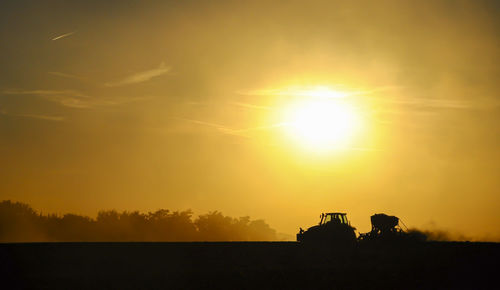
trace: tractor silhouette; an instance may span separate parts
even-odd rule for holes
[[[370,232],[362,233],[356,239],[355,228],[351,226],[345,213],[322,213],[320,217],[321,219],[318,225],[310,227],[306,232],[301,227],[296,240],[304,244],[309,244],[329,246],[338,246],[339,249],[346,249],[350,246],[355,246],[359,244],[368,245],[395,245],[410,242],[420,242],[425,241],[426,237],[415,233],[405,231],[401,228],[400,223],[404,224],[398,217],[388,215],[381,213],[372,215],[371,220],[372,228]]]
[[[351,226],[349,221],[348,221],[346,213],[322,213],[320,217],[321,218],[319,224],[311,227],[305,231],[301,227],[296,240],[305,244],[317,244],[346,247],[347,246],[356,246],[356,239],[355,228]]]

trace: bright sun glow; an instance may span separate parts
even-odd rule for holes
[[[337,92],[325,90],[315,90],[313,91],[301,92],[302,96],[306,96],[306,100],[299,101],[291,105],[288,109],[285,115],[285,122],[288,133],[303,146],[310,150],[322,152],[340,148],[347,146],[351,138],[358,126],[358,118],[353,108],[342,99],[343,95]]]

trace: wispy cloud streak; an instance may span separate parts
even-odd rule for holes
[[[76,97],[78,97],[87,98],[88,96],[84,94],[77,91],[71,90],[24,90],[20,89],[18,90],[4,90],[3,92],[4,94],[13,95],[36,95],[40,96],[53,95],[70,95]]]
[[[65,120],[65,118],[61,116],[42,115],[40,114],[20,114],[10,113],[6,111],[0,111],[0,114],[8,116],[21,117],[38,119],[50,121],[61,121]]]
[[[118,81],[110,82],[106,83],[105,85],[109,87],[114,87],[127,85],[140,83],[148,81],[156,77],[158,77],[167,73],[171,71],[171,67],[167,66],[163,63],[157,68],[140,72],[134,74],[124,78],[124,79]]]
[[[194,119],[182,118],[175,118],[177,119],[187,121],[192,123],[210,127],[214,128],[225,134],[235,135],[245,137],[250,137],[247,133],[254,131],[270,130],[289,125],[286,123],[278,123],[276,124],[259,126],[247,128],[234,129],[223,125],[218,124]]]
[[[81,77],[69,74],[60,72],[49,72],[47,73],[55,76],[56,76],[65,78],[78,80],[82,80],[83,78]]]
[[[9,95],[27,95],[38,96],[50,101],[55,102],[67,107],[78,108],[88,108],[92,106],[93,100],[88,96],[77,91],[69,90],[7,90],[2,93]]]
[[[71,32],[57,36],[51,39],[53,41],[61,39],[72,35],[76,33],[76,31],[72,31],[74,32]]]
[[[176,119],[185,121],[196,124],[213,128],[225,134],[241,136],[242,137],[249,137],[244,135],[238,133],[239,131],[240,130],[235,130],[226,126],[214,123],[202,121],[200,120],[185,118],[174,118]]]
[[[232,102],[231,104],[235,106],[237,106],[250,109],[262,110],[269,111],[273,109],[271,107],[256,105],[248,103],[238,102]]]
[[[57,103],[65,107],[83,109],[93,108],[99,106],[110,106],[149,99],[153,98],[149,96],[141,97],[115,97],[99,98],[87,95],[75,90],[6,90],[1,93],[8,95],[19,95],[36,96],[52,102]]]
[[[440,99],[420,98],[398,97],[400,98],[375,97],[376,100],[380,102],[387,103],[417,107],[443,108],[456,109],[464,109],[472,107],[470,103],[463,100],[449,99]]]

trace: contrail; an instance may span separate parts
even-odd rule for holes
[[[56,40],[61,39],[72,35],[76,33],[76,31],[75,31],[61,35],[55,37],[50,40],[54,40],[52,41]]]

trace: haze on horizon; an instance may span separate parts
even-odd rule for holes
[[[216,210],[230,216],[262,218],[277,231],[294,235],[299,228],[313,225],[322,211],[346,211],[353,225],[363,232],[369,230],[369,216],[377,211],[398,216],[410,227],[444,229],[482,240],[500,240],[500,92],[500,4],[494,1],[230,1],[26,1],[2,1],[0,11],[0,200],[22,201],[43,212],[76,213],[94,216],[101,209],[152,211],[161,207],[176,210],[192,209],[196,214]],[[332,126],[311,133],[318,123],[302,122],[326,107],[318,99],[337,102],[333,110],[344,117],[326,121],[351,125],[334,128],[335,136],[324,135]],[[315,108],[312,113],[303,113],[302,108]]]

